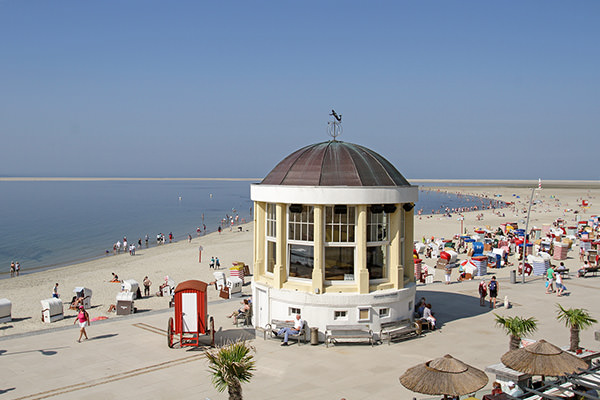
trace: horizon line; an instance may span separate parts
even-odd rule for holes
[[[256,181],[260,181],[264,178],[216,177],[66,177],[0,177],[0,181],[10,182],[29,181],[47,181],[51,182],[68,181],[170,181]],[[539,181],[536,179],[444,179],[423,178],[419,179],[408,179],[409,182],[432,183],[480,184],[529,185],[538,185]],[[554,180],[542,180],[542,187],[545,185],[575,185],[579,186],[584,185],[600,186],[600,180],[552,179]]]

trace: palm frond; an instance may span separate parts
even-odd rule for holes
[[[512,317],[506,317],[495,314],[495,319],[496,325],[500,327],[508,334],[519,338],[531,334],[537,330],[537,319],[533,317],[527,318],[523,318],[518,316]]]
[[[208,367],[212,377],[212,383],[219,392],[222,392],[230,386],[237,386],[243,382],[249,382],[252,377],[255,370],[255,362],[251,353],[255,349],[244,341],[236,341],[215,349],[205,352],[208,362]]]
[[[598,322],[596,319],[592,318],[588,311],[585,309],[577,308],[575,309],[571,308],[567,309],[563,308],[561,304],[557,304],[557,319],[565,324],[565,326],[571,328],[584,329],[589,327]]]

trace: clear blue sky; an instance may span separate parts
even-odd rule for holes
[[[343,114],[343,140],[371,148],[390,160],[407,178],[600,179],[595,154],[600,145],[600,1],[255,1],[32,1],[0,0],[0,176],[54,176],[263,177],[287,154],[306,145],[328,140],[326,128],[331,108]]]

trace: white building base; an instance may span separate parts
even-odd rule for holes
[[[408,318],[412,320],[414,311],[416,286],[412,284],[402,289],[383,290],[367,294],[339,293],[311,294],[311,293],[281,289],[274,289],[264,284],[253,282],[252,286],[253,304],[253,325],[257,328],[264,328],[272,319],[285,320],[293,320],[298,311],[311,328],[318,327],[321,341],[327,325],[363,324],[369,327],[374,333],[379,334],[381,323]]]

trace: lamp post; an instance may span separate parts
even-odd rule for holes
[[[528,212],[527,217],[525,230],[525,234],[523,246],[523,254],[522,275],[522,283],[525,283],[525,261],[527,244],[528,230],[529,221],[532,204],[533,196],[534,196],[535,188],[532,189],[532,190],[530,199]]]

